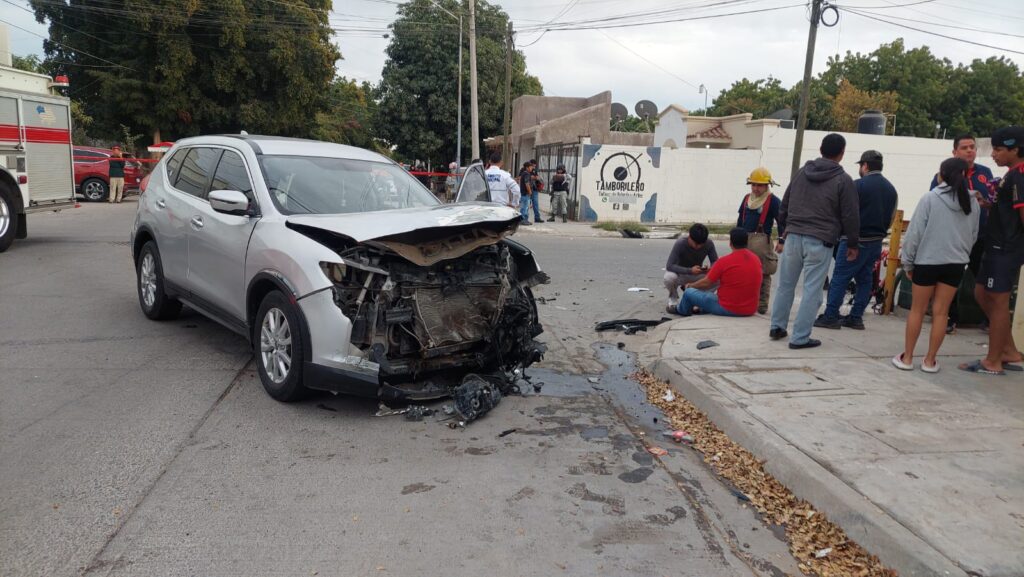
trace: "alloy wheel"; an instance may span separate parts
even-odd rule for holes
[[[292,343],[289,323],[283,312],[277,308],[271,308],[265,315],[261,325],[260,340],[260,347],[261,361],[267,374],[273,382],[279,384],[286,380],[290,372],[292,357]]]
[[[144,304],[149,309],[154,306],[156,298],[156,287],[157,289],[155,258],[151,252],[147,252],[143,257],[139,274],[139,280]]]
[[[0,237],[3,237],[7,232],[11,224],[11,210],[4,198],[0,195]]]
[[[98,181],[93,180],[86,183],[82,193],[89,201],[98,201],[103,199],[104,192],[102,184]]]

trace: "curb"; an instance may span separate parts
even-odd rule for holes
[[[678,361],[664,358],[655,363],[654,372],[657,377],[668,382],[683,396],[708,416],[710,420],[731,438],[763,461],[765,469],[797,496],[809,502],[824,513],[854,540],[904,577],[946,576],[968,577],[968,573],[817,462],[762,423],[756,420],[739,405],[703,383],[701,378]]]

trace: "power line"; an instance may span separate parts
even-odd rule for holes
[[[551,27],[547,30],[557,31],[566,30],[597,30],[619,28],[626,28],[671,23],[685,22],[761,13],[769,12],[805,6],[801,3],[760,9],[696,16],[642,22],[628,23],[612,23],[600,25],[570,25],[558,27]]]
[[[633,50],[623,43],[612,37],[599,28],[597,31],[634,55],[657,68],[663,72],[684,83],[694,88],[698,88],[698,86],[686,80],[672,72],[664,68],[655,62],[650,60]]]
[[[906,29],[947,39],[959,42],[987,48],[1011,53],[1024,55],[1024,51],[1013,50],[1008,48],[977,42],[915,27],[895,22],[876,16],[863,13],[847,8],[843,8],[844,11],[869,19]]]
[[[49,41],[73,51],[96,59],[102,62],[114,65],[118,67],[137,72],[135,69],[94,55],[37,33],[0,18],[0,22],[4,23],[12,27]]]
[[[942,27],[975,32],[1018,38],[1024,38],[1024,35],[1002,32],[989,29],[984,29],[945,24],[896,16],[884,15],[885,18],[909,22],[916,22],[920,24],[934,26]],[[861,15],[868,14],[879,15],[869,12],[862,14],[859,13],[859,9],[855,11],[848,8],[845,10]]]

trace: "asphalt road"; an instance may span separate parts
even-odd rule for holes
[[[620,316],[658,317],[665,304],[662,293],[628,293],[630,285],[657,289],[670,241],[558,238],[525,232],[518,237],[534,249],[554,280],[537,294],[554,300],[540,306],[550,352],[534,378],[545,383],[541,393],[505,399],[493,412],[462,430],[451,430],[434,418],[412,423],[400,417],[374,417],[376,403],[324,394],[294,405],[276,403],[263,392],[243,339],[188,310],[176,322],[152,323],[139,312],[127,239],[135,204],[102,205],[30,217],[30,235],[0,257],[0,575],[57,577],[79,575],[451,575],[658,575],[731,576],[797,574],[785,544],[714,477],[692,451],[657,439],[658,424],[627,377],[634,360],[613,345],[595,349],[592,322]],[[668,456],[656,460],[643,450],[647,438],[671,449]]]

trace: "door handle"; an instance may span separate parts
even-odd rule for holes
[[[193,228],[198,229],[202,228],[204,225],[202,218],[199,216],[193,216],[191,220],[191,224]]]
[[[160,198],[162,199],[157,199],[156,204],[157,207],[162,209],[166,207],[166,203],[164,199]]]

